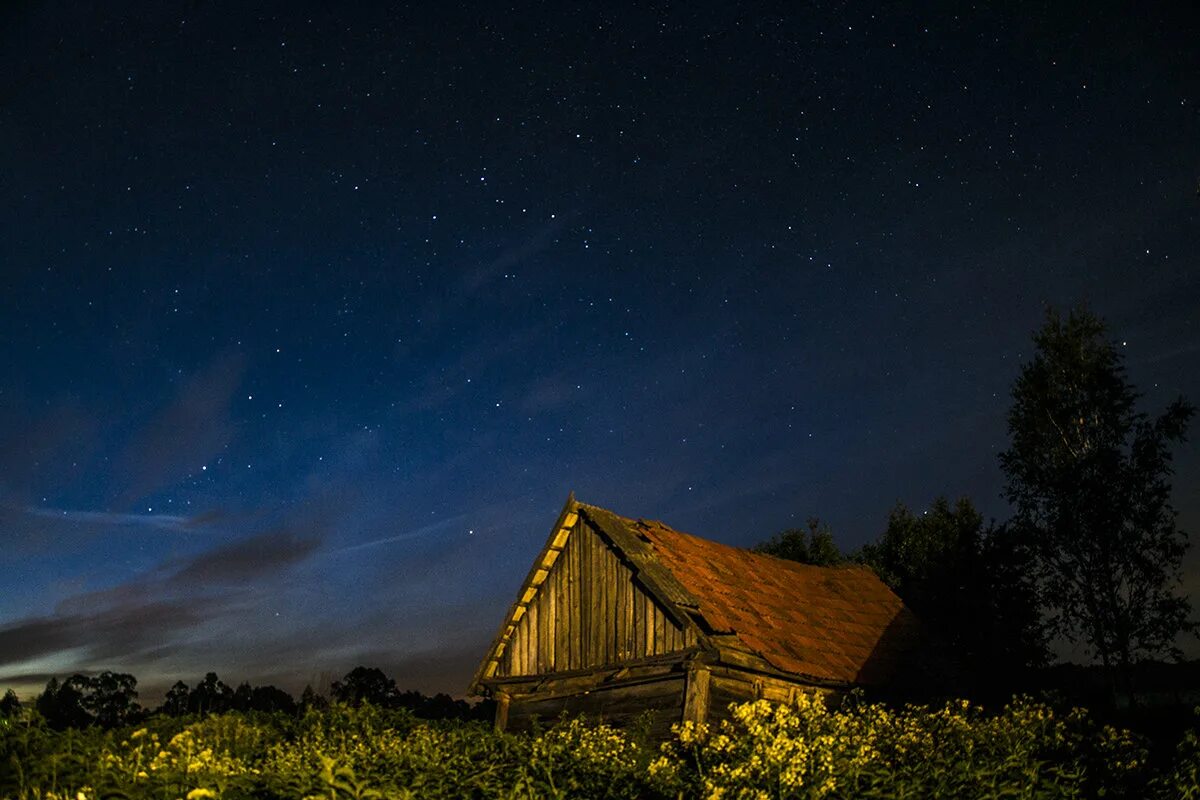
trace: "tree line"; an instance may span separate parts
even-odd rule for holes
[[[94,675],[75,674],[61,681],[53,676],[33,703],[33,707],[50,728],[57,730],[78,729],[94,726],[109,729],[136,724],[154,715],[175,717],[192,716],[201,717],[230,711],[299,714],[311,709],[323,710],[333,702],[356,706],[367,704],[386,709],[407,709],[421,719],[492,719],[490,700],[471,705],[443,693],[427,696],[418,691],[397,689],[396,682],[379,669],[359,666],[331,685],[328,699],[307,685],[298,700],[286,691],[270,685],[254,687],[246,681],[232,689],[211,671],[193,687],[179,680],[168,690],[162,704],[154,708],[143,707],[138,701],[137,680],[132,674],[107,671]],[[15,692],[10,688],[0,700],[0,718],[15,718],[21,713],[21,705]]]
[[[1082,646],[1105,670],[1113,699],[1134,699],[1134,667],[1141,661],[1165,657],[1181,659],[1177,636],[1198,631],[1187,598],[1179,594],[1183,556],[1190,545],[1171,504],[1172,446],[1183,442],[1195,408],[1181,397],[1155,417],[1137,408],[1141,396],[1128,377],[1119,345],[1109,338],[1103,320],[1082,307],[1064,315],[1052,309],[1033,338],[1034,354],[1015,379],[1007,422],[1010,446],[998,456],[1012,517],[1003,523],[986,522],[969,499],[936,498],[929,509],[917,515],[901,503],[892,510],[880,537],[849,554],[838,549],[829,526],[814,517],[805,528],[788,529],[755,547],[758,551],[810,564],[829,565],[856,562],[870,566],[956,655],[980,690],[1010,691],[1051,660],[1051,642],[1062,641]]]

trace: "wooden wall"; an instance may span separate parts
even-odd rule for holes
[[[671,725],[680,722],[684,697],[684,675],[676,673],[653,681],[629,685],[603,685],[586,692],[581,692],[566,696],[541,697],[534,695],[513,698],[508,711],[506,730],[523,731],[531,728],[535,719],[543,726],[550,726],[565,712],[569,715],[583,714],[592,719],[620,727],[640,722],[644,715],[649,725],[648,733],[653,737],[665,739],[669,734]]]
[[[741,703],[761,699],[788,704],[794,703],[798,694],[818,694],[828,699],[835,699],[839,696],[831,690],[802,683],[743,671],[737,668],[713,667],[708,694],[707,722],[714,723],[730,717],[728,708],[731,703]]]
[[[495,673],[496,677],[535,675],[596,667],[679,651],[696,643],[695,630],[680,628],[634,581],[632,572],[581,516],[576,522],[552,567],[508,640]]]

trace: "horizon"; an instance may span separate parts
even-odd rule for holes
[[[0,335],[7,359],[0,380],[0,686],[38,693],[49,677],[109,670],[136,675],[143,690],[216,672],[227,683],[273,684],[295,694],[315,675],[339,677],[358,665],[381,668],[403,688],[461,697],[568,491],[626,516],[660,519],[685,532],[745,548],[819,516],[845,552],[876,538],[897,501],[919,512],[939,496],[970,498],[986,519],[1008,518],[999,464],[1012,385],[1047,309],[1087,305],[1103,318],[1151,415],[1179,395],[1200,403],[1200,54],[1197,10],[1153,5],[1134,17],[1110,7],[966,10],[951,4],[864,10],[616,7],[507,11],[268,2],[255,10],[134,3],[119,10],[26,4],[0,9],[0,73],[9,76],[0,115]],[[1200,450],[1193,439],[1175,450],[1174,503],[1182,529],[1200,536]],[[1182,592],[1200,599],[1200,552],[1193,546],[1185,560]],[[1200,640],[1186,638],[1185,656],[1200,658]]]

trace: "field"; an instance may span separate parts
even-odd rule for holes
[[[295,715],[228,712],[202,718],[155,716],[132,728],[52,731],[30,711],[0,722],[0,796],[14,800],[53,800],[247,798],[379,798],[994,798],[998,800],[1106,797],[1193,800],[1200,798],[1200,739],[1195,728],[1155,760],[1135,735],[1096,723],[1080,710],[1059,713],[1031,700],[1017,700],[993,714],[960,700],[940,707],[888,707],[853,699],[836,712],[811,699],[789,708],[761,701],[733,707],[732,719],[713,728],[681,726],[667,743],[648,742],[640,733],[569,721],[529,734],[498,734],[481,722],[427,722],[402,711],[340,705]]]

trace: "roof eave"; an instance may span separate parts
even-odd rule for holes
[[[488,648],[487,653],[477,669],[467,690],[469,696],[479,695],[484,687],[482,681],[493,674],[503,654],[503,646],[536,593],[537,589],[562,550],[566,539],[578,516],[580,504],[576,501],[573,490],[569,495],[551,530],[546,542],[521,585],[517,597]]]

